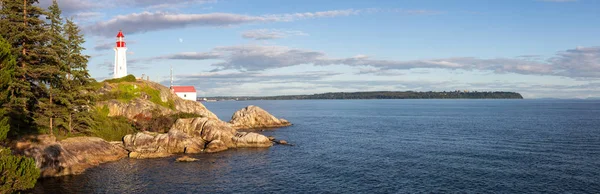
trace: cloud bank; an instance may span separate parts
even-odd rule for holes
[[[255,30],[251,30],[243,32],[242,33],[242,37],[247,39],[262,40],[279,39],[288,37],[293,36],[308,36],[308,34],[301,31],[282,30],[276,29],[257,29]]]
[[[181,28],[195,26],[222,27],[261,22],[287,22],[296,20],[326,17],[348,16],[357,14],[361,12],[360,10],[347,9],[349,10],[337,10],[318,12],[311,12],[288,14],[277,14],[257,16],[237,14],[227,13],[189,14],[158,12],[149,12],[135,13],[117,16],[107,21],[98,22],[85,28],[91,34],[101,36],[110,37],[114,36],[114,29],[121,29],[129,34],[141,33],[160,30]]]
[[[433,68],[455,70],[470,70],[491,71],[497,73],[512,73],[528,75],[543,75],[560,76],[576,78],[600,78],[600,47],[583,47],[557,52],[555,56],[545,60],[530,59],[530,56],[525,57],[484,59],[472,57],[461,57],[404,61],[398,60],[385,60],[373,59],[369,56],[361,55],[343,58],[333,58],[323,52],[291,48],[283,46],[263,45],[241,45],[235,46],[217,47],[208,52],[192,52],[173,54],[152,59],[199,60],[221,60],[211,65],[215,67],[214,72],[226,70],[257,71],[308,64],[319,66],[338,65],[343,65],[355,67],[370,67],[365,73],[379,74],[383,75],[387,71],[421,68]]]

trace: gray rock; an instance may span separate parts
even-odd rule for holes
[[[290,122],[284,119],[279,119],[275,117],[266,111],[261,108],[257,106],[252,105],[247,107],[246,107],[235,112],[232,117],[229,123],[236,129],[248,129],[267,128],[271,128],[289,126],[292,124]]]
[[[238,132],[228,124],[222,121],[206,118],[191,118],[187,119],[178,119],[169,132],[164,134],[149,132],[141,132],[124,136],[124,148],[132,152],[136,152],[132,158],[164,157],[171,154],[180,153],[196,153],[205,152],[209,153],[223,151],[231,148],[254,147],[268,147],[273,146],[271,142],[266,136],[255,133]]]
[[[110,143],[100,138],[94,137],[78,137],[68,138],[61,141],[51,141],[56,138],[46,135],[42,135],[29,139],[24,139],[16,143],[14,149],[19,153],[34,158],[36,165],[41,171],[41,176],[46,177],[61,176],[66,175],[79,174],[83,172],[88,168],[107,162],[115,161],[127,156],[127,151],[118,145]]]

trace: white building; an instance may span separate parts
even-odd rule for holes
[[[127,51],[126,45],[122,31],[119,31],[118,35],[117,33],[117,38],[116,47],[114,48],[115,52],[115,56],[114,71],[113,78],[119,78],[127,76],[127,68],[126,49]]]
[[[196,101],[197,99],[197,94],[195,89],[194,86],[171,86],[171,91],[178,96],[183,99]]]

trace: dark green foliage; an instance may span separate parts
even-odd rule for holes
[[[40,175],[40,171],[36,168],[34,160],[30,158],[12,155],[10,149],[0,146],[0,193],[10,193],[21,190],[32,188]],[[0,108],[0,142],[4,141],[10,128],[8,121],[4,111]]]
[[[42,8],[35,6],[38,2],[37,0],[1,0],[2,6],[0,10],[0,33],[7,41],[11,47],[11,52],[15,57],[18,68],[15,68],[14,74],[14,78],[11,90],[12,95],[9,106],[9,114],[11,118],[11,126],[20,130],[26,130],[26,128],[36,128],[32,123],[32,112],[39,109],[36,108],[39,99],[47,98],[47,87],[45,84],[49,82],[55,73],[56,68],[49,64],[53,57],[51,48],[47,47],[49,43],[50,38],[47,34],[48,30],[46,22],[40,17],[48,14]]]
[[[12,130],[9,135],[14,135],[18,132],[26,133],[33,129],[29,127],[32,119],[27,115],[26,104],[27,98],[25,98],[27,91],[22,88],[28,88],[30,83],[24,82],[19,76],[18,78],[19,68],[16,63],[16,59],[11,52],[11,46],[4,38],[0,37],[0,109],[3,113],[3,118],[1,118],[10,124],[8,125],[16,129],[20,129],[20,131]]]
[[[92,119],[90,128],[87,132],[88,135],[99,137],[108,141],[121,141],[125,135],[135,133],[136,131],[133,125],[129,121],[126,117],[119,116],[117,117],[108,117],[109,111],[107,106],[97,108],[91,111],[92,115]]]
[[[9,118],[10,117],[7,117],[3,109],[0,109],[0,141],[1,141],[7,138],[7,135],[10,129]]]
[[[129,82],[136,82],[136,78],[135,76],[130,74],[131,75],[128,75],[124,77],[119,78],[111,79],[104,80],[104,82],[110,83],[114,83]]]
[[[14,93],[11,92],[14,87],[14,74],[16,66],[16,62],[14,57],[11,53],[10,46],[4,39],[0,37],[0,105],[0,109],[5,108],[5,104],[8,105],[11,98],[13,97]]]
[[[232,99],[245,100],[293,100],[316,99],[524,99],[519,93],[511,92],[465,92],[461,91],[439,92],[420,92],[406,91],[402,92],[386,91],[379,91],[377,92],[346,92],[328,93],[308,95],[295,95],[279,96],[257,97],[215,97],[210,99],[221,100],[228,100]]]
[[[65,37],[67,41],[65,63],[68,68],[67,77],[70,89],[66,91],[72,98],[70,102],[70,106],[67,107],[68,111],[65,117],[68,125],[66,127],[70,133],[75,129],[82,131],[84,131],[90,127],[90,118],[94,115],[90,114],[91,107],[95,105],[96,98],[94,93],[95,89],[96,81],[90,77],[87,67],[89,56],[81,54],[85,49],[81,46],[85,41],[77,25],[72,20],[67,19],[64,29],[65,29]]]
[[[12,155],[10,149],[0,147],[0,193],[12,193],[16,191],[28,189],[34,187],[40,175],[40,171],[35,167],[35,161],[31,158],[19,156]]]
[[[2,69],[0,87],[4,92],[0,93],[0,102],[7,113],[11,127],[18,130],[10,131],[14,135],[33,133],[68,133],[80,131],[85,131],[89,128],[91,119],[90,109],[96,101],[93,94],[95,81],[90,77],[87,68],[88,56],[81,54],[84,49],[81,45],[85,42],[77,25],[72,20],[64,20],[61,16],[61,11],[56,0],[52,4],[47,11],[37,6],[38,0],[0,0],[0,33],[7,41],[2,45],[0,57],[4,58],[8,55],[14,57],[14,63],[2,63]],[[40,16],[45,16],[45,20]]]

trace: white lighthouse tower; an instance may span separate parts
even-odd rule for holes
[[[114,71],[113,78],[119,78],[127,76],[127,67],[126,50],[127,50],[125,41],[124,40],[124,36],[121,30],[120,30],[117,35],[116,47],[114,48],[115,52],[115,56]]]

